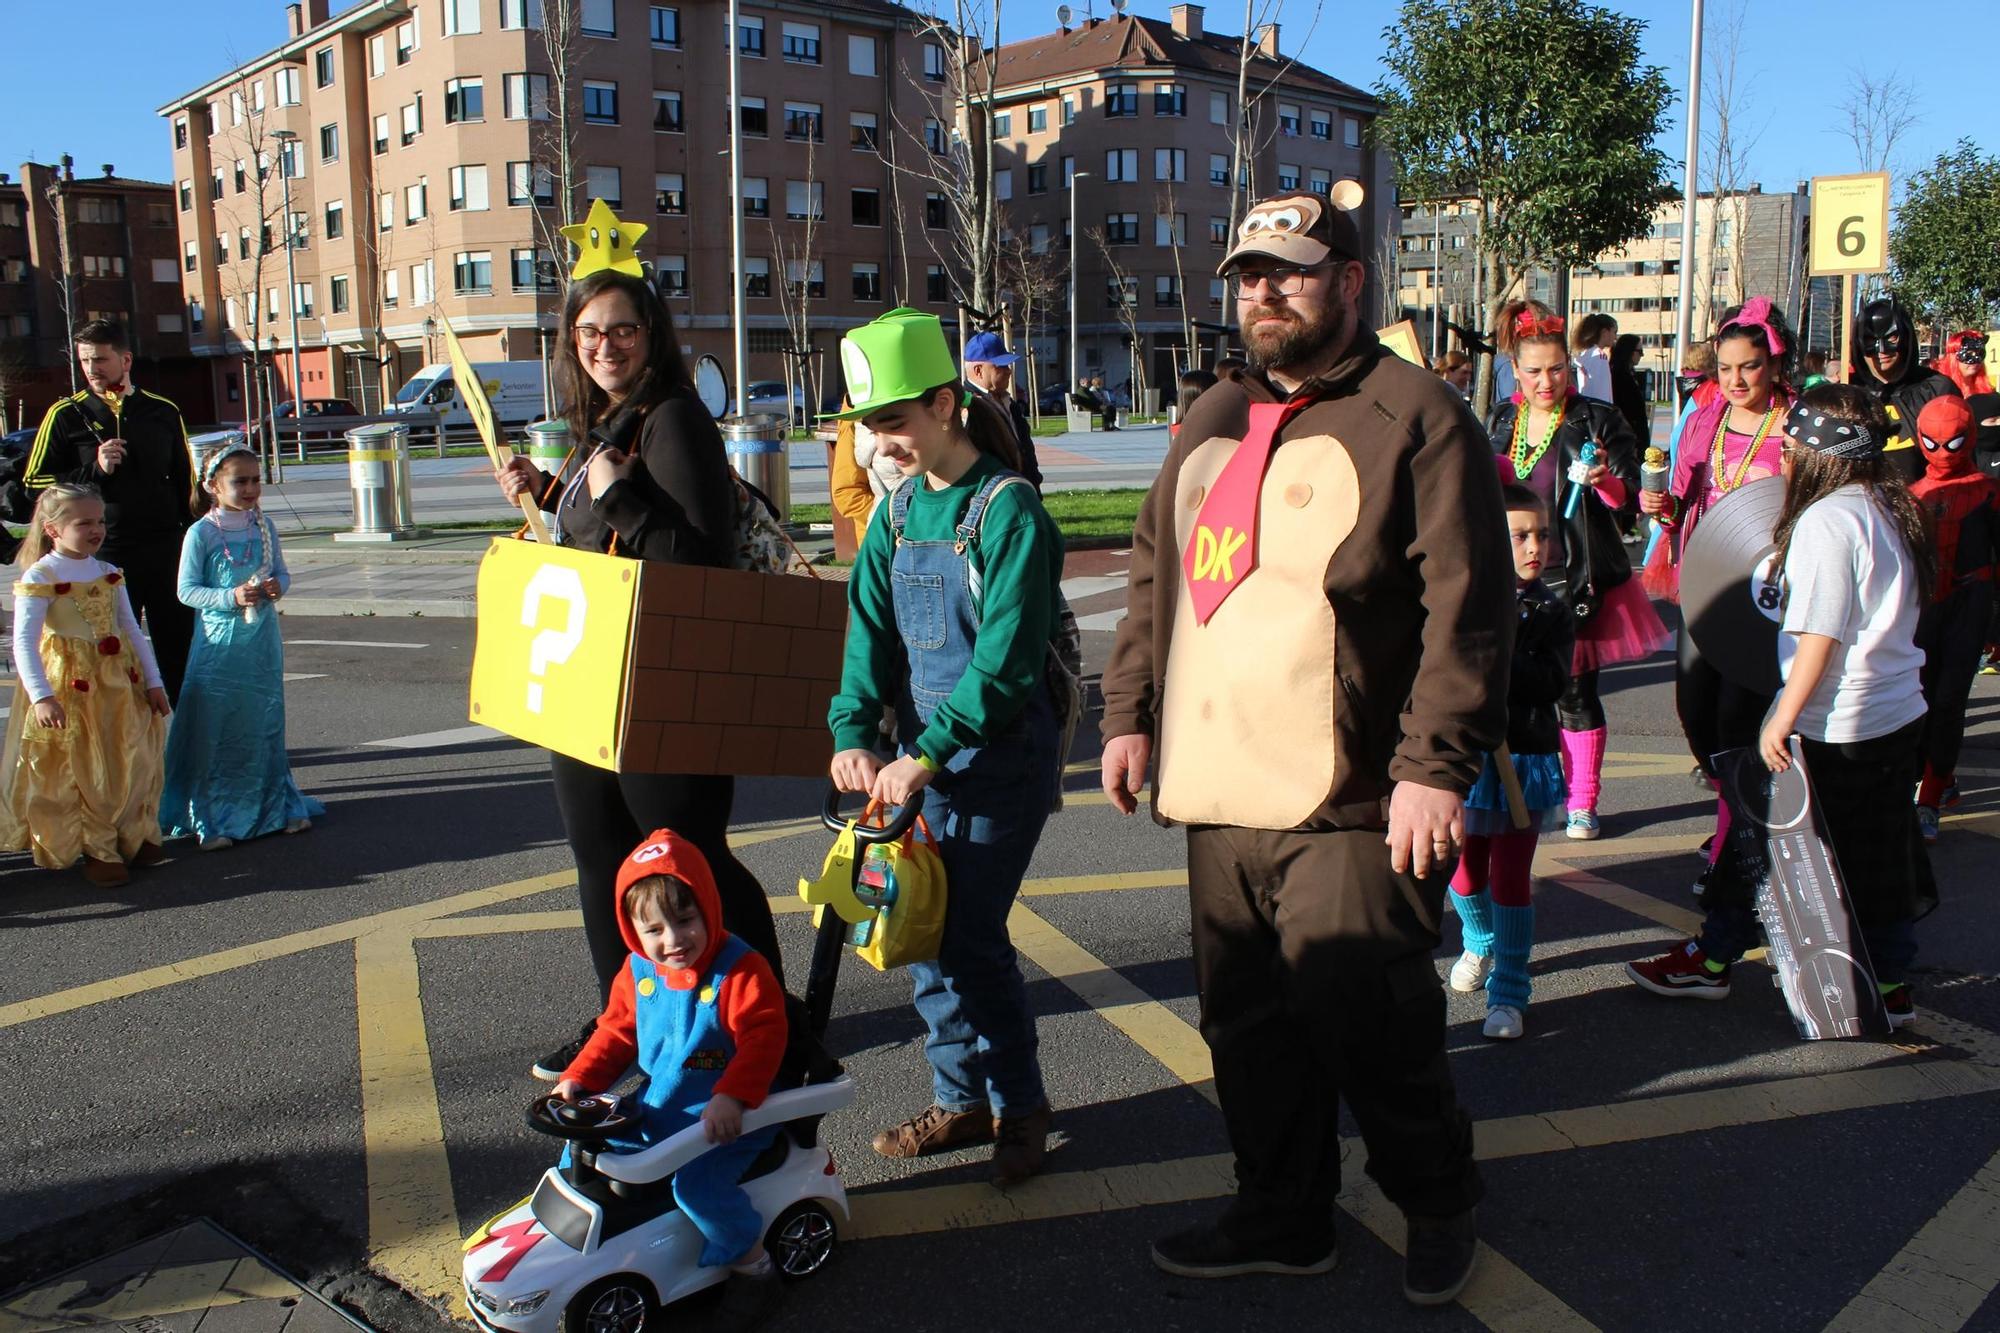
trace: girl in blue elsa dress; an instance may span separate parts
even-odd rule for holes
[[[167,740],[160,824],[166,838],[194,837],[205,852],[273,832],[304,832],[325,807],[298,790],[287,759],[282,639],[274,603],[289,588],[290,578],[274,527],[258,511],[261,485],[257,456],[238,437],[220,444],[200,461],[197,520],[184,537],[177,596],[199,614],[181,699]]]

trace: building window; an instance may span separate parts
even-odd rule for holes
[[[170,204],[158,201],[148,201],[147,206],[148,222],[151,227],[169,228],[174,225],[172,208]],[[6,225],[4,219],[0,219],[0,225]]]
[[[552,204],[554,200],[554,179],[551,171],[527,161],[516,161],[507,163],[508,200],[509,206],[528,206],[534,204]]]
[[[944,268],[940,265],[928,265],[925,273],[926,293],[926,301],[933,303],[943,303],[949,300],[948,287]]]
[[[1211,245],[1228,245],[1228,222],[1227,217],[1211,215],[1209,219],[1209,241]]]
[[[184,272],[196,272],[199,264],[198,255],[198,243],[192,239],[184,243]]]
[[[276,323],[279,313],[279,306],[280,288],[274,286],[266,289],[264,297],[264,315],[266,324]]]
[[[427,216],[427,177],[420,177],[416,183],[406,187],[404,193],[404,226],[413,226]]]
[[[946,230],[949,225],[949,213],[946,197],[942,193],[930,192],[925,195],[925,228],[935,230]]]
[[[1209,299],[1211,307],[1220,308],[1224,305],[1227,295],[1227,280],[1222,278],[1211,278],[1210,283]]]
[[[878,150],[878,124],[876,114],[869,112],[852,112],[850,116],[850,146],[855,151],[872,153]]]
[[[194,333],[202,333],[204,326],[204,310],[200,300],[190,300],[187,304],[189,330]]]
[[[413,305],[426,306],[435,300],[434,268],[432,260],[427,259],[410,267]]]
[[[1230,122],[1230,100],[1228,94],[1221,92],[1210,92],[1210,118],[1212,124],[1227,126]]]
[[[192,211],[193,203],[193,183],[191,179],[182,179],[178,184],[177,191],[180,211],[185,212]],[[10,225],[21,225],[18,222]]]
[[[684,298],[688,295],[687,261],[684,255],[665,255],[658,258],[658,269],[664,296]]]
[[[583,89],[583,112],[586,123],[602,125],[614,125],[618,123],[618,95],[616,82],[585,81]]]
[[[764,98],[744,96],[740,99],[739,112],[741,132],[747,135],[763,136],[768,134],[768,118]]]
[[[1046,163],[1028,166],[1026,183],[1028,195],[1034,195],[1047,193]]]
[[[215,245],[216,263],[225,265],[229,260],[229,238],[227,232],[216,235]]]
[[[924,138],[927,149],[934,155],[942,156],[947,151],[943,124],[935,118],[926,118],[924,125]]]
[[[447,123],[481,122],[484,118],[483,95],[483,78],[473,77],[447,80],[445,111]]]
[[[1138,241],[1138,221],[1139,215],[1135,212],[1107,214],[1105,220],[1105,240],[1108,245],[1136,245]]]
[[[301,91],[300,70],[293,68],[286,68],[275,71],[273,80],[276,86],[278,106],[298,106],[301,101]],[[261,96],[257,100],[257,111],[263,110]],[[259,95],[263,91],[261,82],[255,90]]]
[[[84,223],[109,224],[121,224],[124,220],[123,201],[114,197],[84,196],[78,200],[78,221]],[[1724,234],[1724,244],[1727,238]]]
[[[223,174],[219,168],[212,173],[211,182],[211,200],[221,200],[224,195],[224,185]]]
[[[1351,148],[1359,148],[1361,144],[1361,129],[1359,119],[1352,117],[1343,117],[1343,141],[1345,146]]]
[[[1312,169],[1310,173],[1310,188],[1313,193],[1325,198],[1329,198],[1332,184],[1331,171],[1320,169]]]
[[[1281,192],[1300,189],[1300,169],[1298,165],[1280,162],[1277,167],[1277,187]]]
[[[1071,190],[1075,170],[1074,157],[1070,155],[1063,155],[1060,160],[1061,168],[1062,188],[1066,191]]]
[[[487,167],[483,164],[452,167],[450,173],[450,211],[486,211],[490,207]]]
[[[184,117],[174,119],[173,128],[174,145],[176,149],[187,148],[189,139],[188,130],[188,120]]]
[[[393,309],[399,305],[399,272],[392,268],[384,270],[382,277],[383,292],[382,299],[382,307]]]
[[[1183,213],[1163,214],[1156,214],[1156,245],[1162,247],[1180,247],[1186,245],[1187,215]]]
[[[1179,280],[1176,275],[1157,275],[1155,281],[1155,307],[1166,308],[1178,306],[1180,302],[1180,291]]]
[[[1138,84],[1108,84],[1106,90],[1105,113],[1107,117],[1125,117],[1137,115],[1138,99]]]
[[[1011,127],[1012,113],[1008,111],[994,113],[992,133],[996,139],[1010,137],[1012,132]]]
[[[764,178],[746,177],[743,181],[743,202],[745,217],[768,218],[770,213],[768,191],[768,181]]]
[[[795,221],[812,220],[816,221],[824,219],[823,182],[786,181],[786,219]]]
[[[1185,117],[1187,113],[1186,108],[1187,94],[1184,86],[1176,84],[1157,84],[1154,91],[1155,97],[1153,112],[1155,116]]]
[[[1186,157],[1185,150],[1177,148],[1163,148],[1155,150],[1155,181],[1186,182]]]
[[[421,93],[415,102],[401,106],[401,130],[400,143],[404,146],[410,146],[422,132],[422,114]]]
[[[604,200],[607,206],[615,211],[622,206],[621,168],[614,166],[590,165],[586,169],[586,188],[588,196]]]
[[[1044,224],[1032,224],[1029,230],[1030,237],[1029,246],[1031,253],[1039,255],[1048,254],[1050,247],[1050,232],[1048,226]]]
[[[875,77],[878,71],[876,39],[871,36],[849,35],[847,39],[849,73],[856,76]]]
[[[339,128],[336,123],[319,127],[319,148],[321,162],[328,163],[336,161],[339,156]]]
[[[294,211],[288,215],[288,235],[292,246],[297,249],[308,248],[310,239],[309,216],[306,212]]]
[[[508,119],[548,120],[550,115],[547,75],[526,73],[511,73],[503,76],[503,116]]]
[[[676,91],[655,91],[654,93],[654,111],[653,126],[656,132],[680,133],[684,131],[682,95]]]
[[[852,283],[853,299],[859,302],[877,303],[881,301],[880,265],[876,263],[856,263],[852,270]]]
[[[245,259],[252,257],[253,251],[250,227],[239,228],[238,237],[238,258]]]
[[[315,314],[312,283],[299,283],[294,285],[292,295],[294,313],[303,318],[311,318]]]
[[[770,294],[770,267],[768,258],[758,257],[746,257],[745,262],[744,285],[745,296],[751,298],[768,298]]]
[[[738,38],[740,54],[761,59],[765,53],[765,35],[764,20],[760,17],[739,15],[739,29]]]
[[[1028,115],[1028,129],[1031,134],[1047,132],[1047,104],[1038,104],[1029,108]]]
[[[1110,181],[1134,181],[1138,180],[1138,150],[1134,149],[1107,149],[1105,167],[1105,180]]]
[[[492,287],[491,262],[490,252],[459,252],[454,258],[454,291],[459,294],[490,294]]]
[[[125,273],[125,262],[123,256],[107,256],[85,255],[82,259],[83,277],[88,278],[103,278],[122,277]]]
[[[611,38],[616,36],[616,9],[615,0],[582,0],[581,31],[586,35],[597,37]]]
[[[1310,138],[1320,141],[1331,142],[1331,113],[1315,109],[1309,113]]]
[[[1298,137],[1301,132],[1301,112],[1297,105],[1279,103],[1279,130],[1281,135],[1287,137]]]
[[[395,31],[395,63],[399,66],[408,64],[419,42],[417,27],[414,21],[408,21],[398,25]]]
[[[335,275],[329,278],[329,291],[330,311],[334,314],[342,314],[348,312],[351,303],[350,288],[350,279],[344,275]]]
[[[684,215],[686,211],[684,177],[683,173],[657,173],[656,178],[656,212],[665,215]]]
[[[851,219],[854,226],[879,227],[881,222],[880,191],[872,188],[856,188],[851,191]]]
[[[1136,277],[1129,276],[1122,279],[1111,277],[1107,277],[1106,302],[1114,307],[1135,307],[1138,303],[1138,281]]]
[[[1229,157],[1224,154],[1210,154],[1209,180],[1212,185],[1227,188],[1229,173]]]
[[[387,70],[387,35],[377,34],[369,39],[368,46],[369,73],[371,78],[381,77]]]
[[[330,240],[339,239],[344,236],[344,201],[330,201],[325,205],[323,227],[325,237]]]
[[[822,118],[822,109],[819,104],[786,102],[784,107],[785,119],[785,138],[789,140],[817,142],[823,141]]]
[[[946,62],[944,49],[939,44],[925,44],[923,58],[924,79],[931,82],[943,82],[946,77]]]
[[[668,49],[678,49],[681,43],[678,9],[664,6],[651,6],[650,11],[649,31],[651,43],[656,47]]]
[[[813,299],[825,297],[824,266],[821,261],[813,261],[808,265],[802,261],[792,260],[786,263],[786,280],[789,291],[796,297],[801,296]]]
[[[781,38],[783,60],[792,63],[821,64],[821,31],[818,25],[789,22],[783,22]]]
[[[1001,169],[996,172],[994,177],[995,189],[995,199],[1000,202],[1009,202],[1013,197],[1013,173],[1011,169]]]
[[[442,29],[444,36],[478,34],[481,30],[479,0],[440,0]]]
[[[546,251],[533,248],[517,248],[510,251],[511,286],[513,290],[551,293],[557,290],[557,272],[552,256]]]
[[[390,118],[386,113],[376,115],[373,120],[373,150],[375,155],[385,155],[389,149],[390,133]]]
[[[1066,127],[1075,123],[1077,112],[1077,102],[1075,97],[1067,95],[1061,98],[1061,124]]]
[[[542,25],[541,0],[500,0],[500,21],[502,30],[539,29]]]

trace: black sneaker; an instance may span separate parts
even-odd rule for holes
[[[1156,1266],[1167,1273],[1186,1278],[1210,1279],[1259,1274],[1307,1276],[1329,1273],[1337,1262],[1337,1248],[1330,1231],[1324,1241],[1288,1238],[1256,1244],[1237,1239],[1218,1224],[1208,1222],[1161,1239],[1151,1246],[1151,1258]]]
[[[585,1024],[577,1036],[569,1042],[537,1060],[531,1070],[532,1077],[542,1081],[553,1083],[560,1081],[564,1072],[577,1058],[596,1030],[595,1018]]]
[[[1430,1218],[1413,1216],[1407,1217],[1405,1283],[1405,1297],[1418,1306],[1435,1306],[1450,1303],[1460,1294],[1471,1276],[1477,1249],[1474,1211],[1470,1210],[1452,1217]]]

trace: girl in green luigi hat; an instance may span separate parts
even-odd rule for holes
[[[949,906],[938,960],[911,965],[916,1007],[930,1029],[926,1052],[934,1073],[934,1105],[875,1136],[874,1149],[888,1157],[910,1157],[992,1142],[996,1183],[1010,1186],[1040,1170],[1051,1118],[1038,1062],[1036,1029],[1006,921],[1058,791],[1063,760],[1057,687],[1050,665],[1064,557],[1061,534],[1015,466],[1012,424],[982,395],[967,399],[937,317],[904,307],[850,332],[839,349],[851,408],[834,416],[863,421],[905,478],[877,510],[861,546],[850,583],[850,622],[841,687],[829,710],[835,785],[897,806],[929,787],[926,812],[946,868]],[[899,754],[888,762],[873,749],[885,706],[898,718]]]

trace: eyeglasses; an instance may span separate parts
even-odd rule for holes
[[[1238,270],[1231,280],[1231,288],[1238,297],[1247,297],[1261,287],[1278,296],[1292,296],[1304,291],[1306,273],[1334,266],[1338,261],[1330,261],[1316,265],[1276,267],[1266,270],[1252,271]]]
[[[578,347],[587,351],[596,349],[608,338],[614,349],[625,350],[634,346],[643,328],[639,323],[621,323],[602,329],[585,323],[573,326],[573,336]]]

